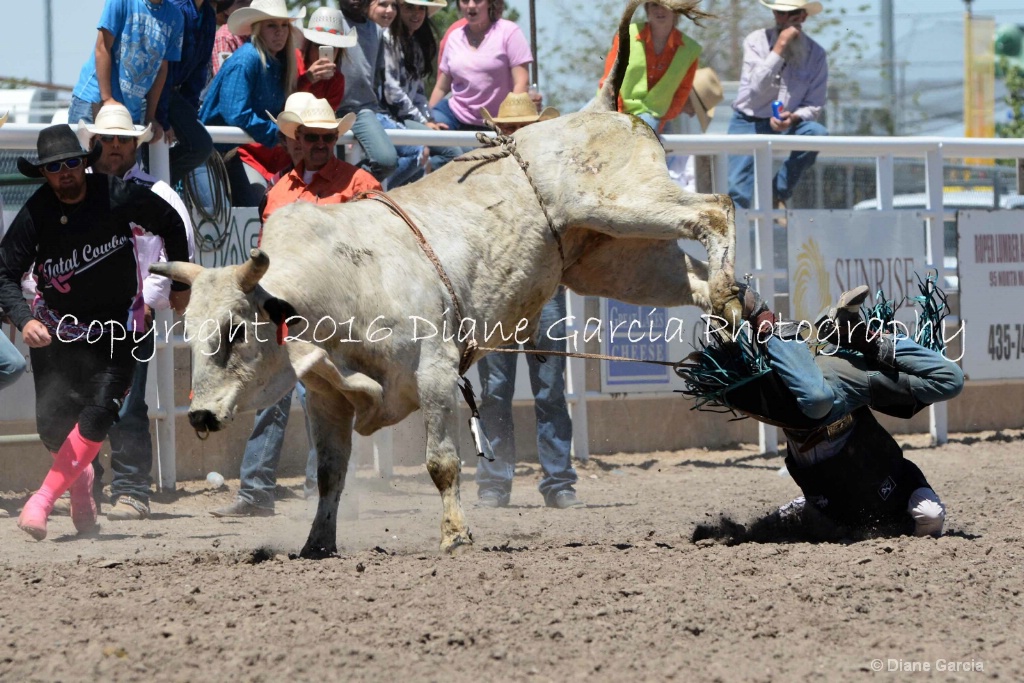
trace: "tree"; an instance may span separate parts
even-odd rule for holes
[[[1000,61],[1000,68],[1005,77],[1005,81],[1007,89],[1006,102],[1011,107],[1012,119],[1005,123],[996,122],[996,136],[1006,138],[1024,138],[1024,68],[1014,65],[1004,57]]]

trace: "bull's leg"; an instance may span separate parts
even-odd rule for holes
[[[457,432],[457,417],[455,391],[455,369],[446,364],[438,363],[421,373],[419,384],[420,404],[426,429],[427,469],[441,496],[442,503],[441,538],[441,550],[450,553],[460,546],[472,544],[472,536],[466,522],[460,499],[460,484],[461,464],[455,444]],[[438,379],[430,379],[431,374]]]
[[[351,404],[340,394],[332,392],[326,394],[309,392],[307,396],[307,407],[318,457],[318,479],[319,499],[317,509],[307,541],[300,553],[301,558],[320,559],[337,554],[336,540],[339,500],[344,487],[346,474],[351,453],[354,410]]]

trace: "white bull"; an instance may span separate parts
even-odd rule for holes
[[[456,447],[458,405],[455,386],[467,341],[441,334],[457,327],[453,297],[407,224],[380,202],[365,200],[329,207],[298,203],[277,210],[266,225],[262,245],[245,265],[211,269],[180,263],[153,266],[153,271],[193,284],[186,320],[193,350],[194,395],[189,415],[195,429],[215,431],[230,421],[237,411],[270,406],[301,380],[308,389],[308,410],[317,449],[320,501],[302,557],[321,557],[336,552],[337,511],[351,450],[352,430],[368,435],[421,409],[426,427],[427,468],[442,497],[441,548],[447,551],[472,541],[459,498],[460,462]],[[529,166],[526,173],[514,158],[455,162],[392,194],[433,248],[460,303],[464,326],[482,346],[498,346],[496,338],[484,339],[485,330],[501,323],[507,336],[522,319],[533,320],[561,282],[581,294],[612,297],[626,302],[665,306],[694,304],[720,315],[734,315],[738,304],[732,292],[735,236],[732,203],[726,196],[685,194],[668,176],[663,147],[643,121],[611,111],[622,71],[617,66],[604,92],[585,111],[532,125],[514,134],[516,149]],[[676,243],[681,238],[700,240],[710,255],[707,263],[685,254]],[[288,330],[303,341],[276,342],[270,322],[295,315]],[[638,0],[633,0],[620,26],[620,43],[629,45],[624,32]],[[425,320],[440,330],[433,337]]]

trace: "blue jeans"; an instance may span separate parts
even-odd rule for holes
[[[94,103],[88,102],[72,95],[71,103],[68,110],[68,122],[77,132],[77,125],[80,120],[90,124],[94,123]],[[95,103],[98,109],[99,104]]]
[[[26,362],[24,357],[21,353],[10,341],[5,334],[0,331],[0,390],[11,385],[18,380],[26,368]]]
[[[366,157],[358,166],[367,171],[381,183],[398,169],[399,156],[394,144],[389,139],[376,113],[368,108],[358,111],[356,119],[351,129],[354,136],[364,150]]]
[[[551,503],[558,492],[573,489],[577,475],[571,463],[570,453],[572,426],[565,398],[565,357],[549,355],[542,364],[535,355],[527,355],[527,362],[535,401],[538,459],[543,471],[539,488],[547,503]],[[516,456],[512,404],[518,354],[494,353],[477,362],[482,386],[480,411],[484,429],[495,455],[493,463],[485,458],[478,458],[476,479],[479,493],[490,490],[506,496],[511,492]],[[541,310],[537,350],[565,350],[565,339],[553,340],[549,337],[565,337],[566,300],[562,288]]]
[[[458,119],[452,111],[450,107],[448,99],[442,99],[436,106],[432,108],[431,114],[435,122],[447,125],[449,130],[490,131],[488,127],[465,123]],[[449,149],[458,150],[459,154],[469,151],[474,148],[453,147]],[[432,170],[436,170],[447,161],[438,165],[434,165],[432,160]]]
[[[191,171],[205,162],[213,150],[213,142],[205,127],[198,120],[198,112],[189,102],[176,91],[172,91],[169,96],[168,116],[170,125],[174,132],[177,143],[169,151],[171,186],[173,187]]]
[[[129,393],[119,412],[118,420],[110,429],[108,435],[111,446],[111,465],[112,469],[111,496],[112,504],[121,495],[128,495],[148,503],[150,498],[151,474],[153,459],[153,452],[147,403],[145,399],[148,373],[148,361],[137,361]],[[139,342],[136,358],[148,359],[153,353],[154,345],[153,335],[148,335]]]
[[[773,371],[794,396],[802,412],[808,417],[821,420],[822,425],[833,422],[861,407],[872,405],[870,379],[882,371],[871,368],[866,369],[859,355],[840,350],[833,355],[814,355],[807,344],[770,337],[767,346]],[[959,367],[936,352],[926,349],[907,337],[897,337],[895,349],[895,368],[907,381],[910,393],[921,403],[930,404],[954,398],[961,391],[964,379]]]
[[[256,412],[254,428],[248,440],[241,464],[240,474],[241,484],[238,497],[256,506],[273,508],[277,472],[292,401],[292,393],[290,392],[276,404]],[[306,496],[317,490],[317,457],[307,412],[306,425],[310,446],[307,458],[305,489]],[[297,386],[300,402],[305,410],[305,388],[300,382]]]
[[[429,149],[429,159],[431,171],[435,170],[443,166],[462,153],[462,148],[447,146],[443,147],[439,146],[431,146]],[[408,120],[403,122],[406,128],[413,130],[430,130],[429,127],[414,120]]]
[[[387,190],[394,189],[413,181],[422,175],[423,169],[420,163],[423,151],[423,146],[403,145],[395,145],[397,156],[397,166],[395,171],[387,177]],[[377,112],[376,116],[378,121],[385,130],[392,130],[405,129],[406,126],[396,121],[388,115]]]
[[[657,135],[660,127],[660,119],[649,113],[641,114],[638,117],[650,126]]]
[[[728,174],[730,196],[737,206],[745,209],[750,208],[754,190],[754,158],[751,154],[744,156],[730,156]],[[814,164],[818,152],[808,151],[793,151],[773,179],[773,197],[785,201],[791,197],[802,174]],[[805,135],[828,135],[827,128],[816,122],[802,121],[783,133],[777,133],[772,130],[768,119],[754,119],[734,111],[728,130],[728,134]]]

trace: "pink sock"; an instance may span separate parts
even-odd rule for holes
[[[36,494],[43,496],[51,508],[54,501],[70,488],[72,484],[86,467],[89,467],[101,448],[102,442],[91,441],[81,436],[77,423],[54,457],[54,463]]]

